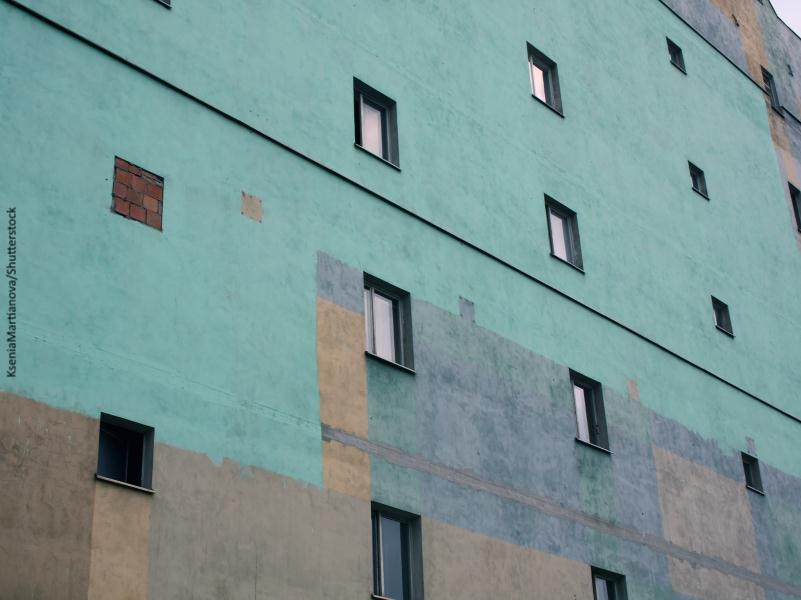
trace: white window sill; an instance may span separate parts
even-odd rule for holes
[[[97,480],[106,482],[139,491],[145,493],[150,494],[154,494],[156,490],[135,485],[108,477],[102,476],[96,473],[95,477]]]

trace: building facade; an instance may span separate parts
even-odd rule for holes
[[[7,364],[0,413],[0,599],[246,599],[668,599],[785,600],[801,598],[801,199],[801,40],[778,19],[768,0],[509,0],[499,3],[418,0],[401,4],[375,1],[0,0],[0,206],[7,216]]]

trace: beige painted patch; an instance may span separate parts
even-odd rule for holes
[[[369,501],[371,497],[371,488],[369,454],[356,448],[346,446],[336,441],[323,442],[324,484],[326,488]]]
[[[320,395],[320,412],[322,422],[338,429],[367,438],[368,424],[368,416],[364,346],[364,319],[362,315],[343,308],[334,303],[318,297],[317,302],[317,360]]]
[[[671,580],[674,591],[703,600],[764,600],[764,591],[756,585],[738,578],[727,575],[718,571],[696,566],[676,558],[668,557],[668,563]]]
[[[635,380],[628,380],[628,394],[629,398],[636,401],[640,401],[640,396],[638,386]]]
[[[218,466],[203,455],[166,446],[158,445],[158,460],[154,465],[158,489],[153,503],[150,548],[150,600],[191,598],[195,600],[252,599],[289,600],[369,598],[372,579],[370,502],[301,482],[256,468],[241,466],[227,460]]]
[[[755,572],[759,572],[759,563],[751,513],[744,482],[732,480],[704,467],[665,450],[654,446],[653,450],[661,503],[664,538],[675,544],[707,556],[721,559]]]
[[[89,600],[136,600],[148,598],[150,519],[152,496],[141,492],[103,481],[96,481],[94,519],[93,517]]]
[[[241,214],[242,214],[251,219],[260,223],[263,215],[262,200],[255,196],[248,194],[243,191],[241,197]]]
[[[94,475],[97,459],[98,425],[96,420],[74,413],[60,410],[9,393],[0,393],[0,598],[86,600],[89,581],[90,542],[94,493]]]
[[[485,600],[489,598],[583,600],[593,600],[590,566],[495,539],[424,518],[422,524],[425,596],[436,599]]]

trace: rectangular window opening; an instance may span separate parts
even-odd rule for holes
[[[603,401],[601,384],[576,372],[570,371],[575,407],[577,430],[576,436],[578,440],[609,451],[609,444],[607,426]]]
[[[562,106],[557,64],[531,45],[527,43],[529,68],[532,95],[562,115]]]
[[[422,568],[419,524],[419,517],[387,507],[374,504],[372,511],[372,536],[374,596],[395,600],[417,600],[422,597]]]
[[[625,580],[625,576],[601,569],[593,567],[592,572],[594,600],[627,600],[627,594]]]
[[[780,112],[781,107],[775,82],[773,76],[764,67],[761,69],[763,80],[763,88],[766,94],[768,95],[772,108]]]
[[[154,429],[150,427],[111,415],[102,412],[100,420],[97,475],[109,479],[148,489],[152,489],[152,470]]]
[[[583,264],[577,218],[576,213],[547,195],[545,199],[546,215],[550,241],[551,254],[555,257],[574,266],[579,269],[583,269]]]
[[[686,70],[683,56],[683,52],[681,48],[671,40],[668,37],[667,43],[670,60],[673,65],[686,74]]]
[[[390,163],[399,168],[397,121],[397,113],[395,101],[360,81],[354,78],[354,110],[356,145],[370,153]]]
[[[789,186],[791,201],[798,231],[801,232],[801,191],[791,184],[788,184]]]
[[[741,453],[744,472],[747,487],[760,493],[764,494],[759,464],[759,462],[757,458],[743,452]]]
[[[712,296],[712,302],[715,324],[718,329],[733,337],[733,331],[729,308],[727,304]]]
[[[704,171],[692,163],[688,162],[692,185],[692,189],[708,199],[709,198],[707,188]]]
[[[365,273],[363,291],[365,318],[365,349],[369,353],[390,362],[400,365],[409,369],[413,369],[411,314],[410,297],[409,293]]]

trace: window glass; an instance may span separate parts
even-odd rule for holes
[[[362,104],[361,127],[362,125],[361,142],[363,147],[373,153],[379,156],[384,156],[383,132],[383,110],[372,105],[363,98]]]
[[[102,424],[100,431],[98,470],[99,475],[120,481],[126,481],[127,477],[128,455],[128,442],[125,435],[114,428]]]
[[[365,340],[365,347],[369,352],[374,352],[372,334],[371,325],[373,317],[372,316],[372,294],[370,289],[365,288],[363,296],[364,298],[364,308]]]
[[[404,569],[405,555],[405,545],[404,541],[405,531],[405,525],[381,514],[380,519],[381,533],[382,568],[383,572],[383,595],[394,600],[402,600],[406,598]]]
[[[531,65],[531,74],[533,93],[537,98],[547,103],[545,74],[543,70],[532,62]]]
[[[614,600],[614,595],[613,590],[610,595],[610,587],[609,582],[601,577],[597,576],[595,578],[595,584],[596,600]]]
[[[393,300],[385,297],[376,292],[373,295],[373,306],[372,306],[374,334],[374,353],[382,358],[395,362],[395,326],[394,322],[395,318],[394,304]]]
[[[586,403],[586,391],[580,386],[574,385],[574,395],[576,410],[576,415],[578,431],[578,438],[586,442],[590,442],[589,428],[588,421]]]
[[[553,253],[558,257],[566,261],[568,260],[567,240],[565,224],[566,224],[564,219],[549,209],[549,213],[553,248]]]

